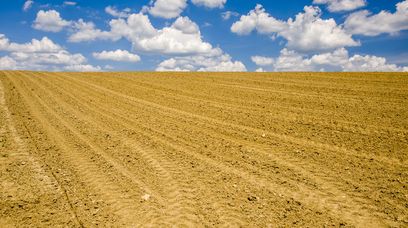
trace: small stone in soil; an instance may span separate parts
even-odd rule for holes
[[[141,198],[143,199],[141,200],[148,201],[149,200],[151,196],[148,194],[143,195]]]

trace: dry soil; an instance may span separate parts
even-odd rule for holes
[[[147,226],[228,227],[319,227],[323,226],[378,227],[408,227],[408,74],[374,73],[173,73],[58,73],[11,71],[2,71],[0,78],[0,227],[55,226],[84,227],[100,226],[129,227]]]

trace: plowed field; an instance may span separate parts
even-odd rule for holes
[[[98,225],[112,227],[160,226],[216,227],[315,226],[408,227],[408,74],[370,73],[269,73],[262,74],[234,73],[54,73],[5,71],[0,74],[0,227],[49,226],[90,227]]]

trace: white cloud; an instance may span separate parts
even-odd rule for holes
[[[268,14],[262,6],[263,5],[257,4],[254,10],[252,10],[246,15],[241,16],[240,20],[234,23],[231,28],[231,31],[240,35],[247,35],[251,33],[251,32],[255,30],[262,34],[268,34],[273,33],[280,32],[288,28],[285,22],[276,19]]]
[[[3,56],[5,57],[0,57],[0,69],[3,70],[13,70],[17,68],[17,62],[13,59],[8,56]]]
[[[358,42],[354,41],[350,34],[346,33],[341,26],[337,25],[334,19],[321,19],[321,10],[317,7],[305,7],[304,9],[305,13],[300,13],[297,15],[295,20],[289,19],[287,23],[288,25],[288,29],[281,32],[278,34],[288,40],[288,47],[294,50],[307,51],[311,51],[315,50],[320,51],[331,50],[342,47],[353,46],[359,46]]]
[[[262,56],[253,56],[251,57],[252,63],[253,61],[256,65],[261,66],[263,66],[272,65],[274,61],[273,58],[266,57]]]
[[[121,38],[121,36],[112,32],[104,31],[95,28],[95,24],[92,22],[85,22],[81,19],[78,20],[78,21],[74,23],[73,28],[75,32],[69,36],[68,41],[70,42],[74,42],[93,41],[98,39],[103,40],[113,40],[115,41]]]
[[[260,34],[277,35],[287,40],[287,47],[293,50],[309,52],[307,51],[326,51],[349,46],[358,46],[359,42],[354,41],[350,34],[349,34],[340,26],[338,26],[334,19],[321,19],[321,11],[318,7],[306,6],[304,8],[304,13],[300,13],[296,15],[295,19],[289,18],[286,22],[278,20],[268,14],[261,5],[257,5],[255,9],[250,11],[247,15],[241,16],[240,20],[234,23],[231,28],[231,31],[240,35],[246,35],[255,30]]]
[[[344,23],[345,29],[350,33],[355,34],[359,34],[369,36],[376,36],[385,33],[394,34],[400,31],[408,29],[408,0],[406,0],[396,4],[396,13],[391,13],[386,11],[382,11],[377,14],[372,15],[369,11],[365,10],[354,13],[348,16]]]
[[[72,32],[68,38],[68,42],[80,42],[100,40],[108,40],[115,41],[124,38],[131,42],[134,50],[150,53],[176,55],[180,54],[185,55],[203,54],[210,55],[218,55],[223,52],[218,48],[214,48],[210,43],[203,41],[200,30],[197,24],[192,21],[187,17],[179,17],[170,25],[161,29],[154,28],[147,15],[141,13],[136,14],[131,14],[126,18],[122,18],[112,19],[109,23],[110,31],[103,31],[97,28],[93,22],[86,22],[81,19],[75,22],[70,22]],[[58,12],[54,11],[59,19],[65,21],[59,17]],[[46,12],[42,12],[40,15]],[[117,16],[122,16],[114,14]]]
[[[96,28],[93,23],[81,21],[75,23],[74,33],[69,37],[69,41],[76,42],[99,40],[110,40],[114,41],[119,39],[124,38],[131,42],[133,49],[142,52],[152,54],[160,54],[177,56],[164,61],[157,67],[157,70],[175,70],[206,71],[246,71],[245,65],[238,61],[232,61],[230,56],[226,54],[218,47],[213,47],[210,43],[203,41],[200,30],[197,24],[192,21],[187,17],[179,17],[171,24],[160,29],[156,29],[151,23],[147,15],[141,13],[129,15],[126,19],[120,18],[109,21],[110,31],[102,31]]]
[[[194,54],[198,53],[207,54],[214,52],[218,51],[213,48],[211,44],[204,42],[201,38],[201,34],[198,28],[198,26],[187,17],[179,17],[171,26],[158,30],[154,29],[146,15],[132,15],[129,19],[127,24],[132,33],[128,34],[124,36],[132,42],[134,49],[147,52],[166,54]],[[148,29],[141,31],[138,27],[136,31],[132,25],[132,18],[134,23],[139,24],[144,24],[142,25]]]
[[[152,16],[168,19],[179,17],[184,10],[187,6],[187,0],[154,0],[156,1],[151,0],[150,7],[144,7],[141,12],[149,12]],[[203,6],[210,8],[223,8],[223,7],[227,0],[192,0],[192,3],[196,5]]]
[[[85,64],[87,60],[82,54],[72,54],[48,38],[45,37],[40,40],[34,39],[30,42],[21,44],[20,43],[10,42],[6,35],[0,34],[0,51],[4,51],[10,53],[6,56],[1,58],[0,69],[16,69],[39,70],[64,70],[69,67],[76,66],[80,66]],[[84,67],[81,69],[85,70],[88,68]],[[99,67],[93,67],[96,69]]]
[[[393,64],[388,64],[385,58],[381,57],[367,55],[363,56],[359,55],[353,55],[349,60],[347,64],[343,67],[345,72],[346,71],[391,71],[389,72],[396,71],[408,71],[408,67],[398,67],[397,65]]]
[[[340,48],[332,52],[316,54],[311,57],[311,64],[313,65],[317,65],[336,66],[341,66],[345,65],[348,61],[349,57],[348,51],[344,48]]]
[[[81,19],[75,23],[74,28],[74,32],[68,39],[68,41],[73,42],[78,42],[100,40],[110,40],[115,41],[120,39],[124,37],[131,41],[134,38],[152,36],[157,32],[155,28],[151,25],[150,21],[146,15],[140,14],[132,14],[125,20],[121,18],[119,19],[114,19],[109,22],[111,29],[110,31],[102,31],[96,28],[93,22],[85,22]]]
[[[168,19],[174,18],[178,17],[181,13],[187,6],[187,0],[156,0],[153,4],[148,10],[148,12],[152,15],[156,17],[160,17]]]
[[[126,8],[122,11],[119,11],[116,7],[112,6],[108,6],[105,8],[105,12],[114,17],[123,18],[125,18],[129,16],[130,15],[129,12],[131,11],[130,8]]]
[[[9,40],[4,34],[0,34],[0,51],[17,52],[23,52],[27,53],[42,52],[46,53],[49,52],[57,52],[63,50],[63,48],[57,44],[56,45],[53,41],[46,37],[44,37],[40,40],[34,39],[31,40],[31,42],[22,44],[11,42]]]
[[[72,65],[66,66],[65,65],[64,70],[69,71],[87,72],[96,72],[101,71],[101,67],[97,66],[95,66],[87,64],[84,65],[82,64],[78,65]]]
[[[311,66],[310,61],[309,59],[304,59],[304,57],[300,54],[292,50],[289,50],[285,48],[285,49],[281,50],[280,56],[276,59],[274,64],[273,65],[273,69],[276,71],[314,71],[313,66]]]
[[[158,71],[196,71],[225,72],[240,72],[247,71],[246,67],[242,62],[238,61],[232,61],[230,56],[227,54],[223,54],[218,56],[192,56],[176,57],[168,59],[160,63],[156,69]]]
[[[48,65],[46,64],[57,65],[74,65],[84,63],[86,62],[86,58],[81,54],[71,54],[67,51],[65,50],[60,50],[62,51],[54,52],[41,53],[29,52],[15,52],[11,53],[11,57],[15,60],[19,62],[24,62],[32,64],[43,64]]]
[[[364,71],[368,72],[377,71],[388,71],[392,72],[399,71],[407,71],[408,67],[401,67],[394,64],[387,63],[386,58],[369,55],[354,55],[350,57],[348,51],[343,48],[338,49],[332,52],[328,52],[309,56],[284,48],[281,52],[279,57],[275,59],[273,63],[267,67],[275,71]]]
[[[171,28],[181,31],[186,34],[199,34],[200,32],[198,25],[190,20],[188,17],[180,17],[172,24]]]
[[[69,6],[73,6],[77,5],[77,2],[71,1],[64,1],[64,3],[62,4]]]
[[[69,37],[69,41],[74,42],[91,41],[99,39],[106,40],[117,40],[123,37],[129,40],[135,50],[151,53],[168,54],[183,54],[187,55],[196,54],[212,54],[216,55],[220,53],[219,49],[214,47],[210,44],[202,40],[200,31],[197,25],[187,17],[180,17],[170,26],[159,29],[154,28],[149,19],[146,15],[140,13],[138,14],[131,14],[126,20],[122,19],[115,19],[110,21],[111,31],[103,31],[96,29],[93,23],[89,22],[88,23],[81,21],[76,24],[77,31]]]
[[[192,3],[196,5],[201,5],[210,8],[223,8],[227,0],[192,0]]]
[[[226,11],[222,13],[221,12],[221,16],[223,20],[228,20],[232,17],[236,17],[239,16],[239,13],[231,11]]]
[[[246,72],[247,70],[245,66],[242,62],[238,61],[221,61],[214,65],[210,66],[204,66],[199,69],[198,70],[198,71],[205,72]]]
[[[23,11],[28,11],[32,6],[34,2],[35,1],[29,0],[25,1],[25,2],[23,6]]]
[[[327,8],[330,12],[334,12],[349,11],[357,9],[363,7],[367,4],[366,1],[367,0],[314,0],[313,3],[314,4],[327,4]]]
[[[94,58],[102,60],[122,61],[123,62],[136,62],[140,61],[140,57],[138,55],[130,53],[128,51],[119,49],[115,51],[103,51],[99,53],[95,52],[93,54]]]
[[[254,71],[257,72],[266,72],[261,66],[260,68],[258,68]]]
[[[44,31],[53,32],[57,32],[61,31],[64,27],[68,26],[72,23],[69,21],[63,20],[60,15],[58,11],[52,10],[46,11],[40,10],[37,14],[36,18],[33,25],[33,28]]]

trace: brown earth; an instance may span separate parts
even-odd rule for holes
[[[91,227],[96,225],[122,227],[148,226],[227,227],[276,227],[287,226],[316,227],[326,226],[369,227],[408,227],[408,74],[374,73],[262,73],[51,73],[2,71],[0,77],[0,227],[52,226]]]

